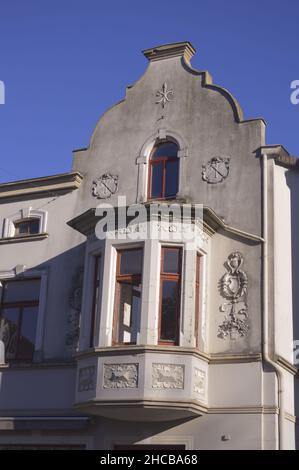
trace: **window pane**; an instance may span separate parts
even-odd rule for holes
[[[180,274],[180,250],[179,248],[175,249],[163,248],[163,272],[166,273]]]
[[[6,303],[10,302],[33,301],[39,301],[40,280],[23,280],[21,281],[9,281],[5,282],[4,287],[4,295],[3,302]]]
[[[137,249],[135,250],[125,250],[120,252],[120,274],[141,274],[142,272],[142,258],[143,250],[141,249]]]
[[[119,283],[118,289],[120,293],[119,310],[118,333],[118,343],[136,343],[137,339],[137,334],[140,329],[140,318],[141,304],[140,300],[141,292],[141,285],[136,285],[124,283]]]
[[[166,164],[165,188],[165,197],[169,197],[174,196],[177,194],[178,190],[178,159],[177,159],[173,161],[167,161]]]
[[[7,360],[16,358],[17,349],[18,333],[18,327],[19,315],[20,313],[19,308],[9,308],[7,309],[1,309],[0,322],[0,338],[3,342],[5,347],[5,354]]]
[[[166,142],[158,145],[155,149],[151,158],[168,157],[176,157],[178,152],[178,148],[177,145],[171,142]]]
[[[153,198],[158,197],[162,197],[163,181],[163,163],[161,162],[161,163],[152,165],[151,187],[151,197]]]
[[[175,342],[177,338],[177,310],[179,301],[178,294],[178,281],[168,281],[163,281],[162,294],[162,310],[161,315],[160,340],[166,340]]]
[[[15,235],[21,235],[34,234],[39,233],[40,221],[39,219],[29,219],[20,222],[16,222],[15,225]]]
[[[24,307],[22,314],[22,322],[21,327],[19,344],[18,351],[18,358],[21,359],[29,360],[33,358],[33,352],[34,354],[36,331],[37,324],[38,306],[34,307]]]

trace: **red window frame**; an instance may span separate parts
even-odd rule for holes
[[[123,345],[137,344],[134,342],[120,342],[118,339],[119,312],[120,298],[120,287],[121,283],[134,285],[140,284],[142,289],[142,273],[138,274],[120,274],[121,257],[124,252],[141,251],[143,256],[143,247],[138,247],[136,248],[128,248],[117,250],[116,276],[115,294],[114,301],[113,323],[112,336],[112,346]]]
[[[159,141],[154,147],[151,153],[149,160],[148,184],[148,200],[163,200],[174,199],[175,195],[165,197],[166,177],[166,172],[167,174],[166,166],[168,162],[174,162],[178,161],[178,167],[179,165],[179,161],[178,156],[173,157],[167,156],[161,156],[156,159],[152,158],[158,146],[162,143],[167,143]],[[163,167],[162,172],[162,183],[161,194],[157,196],[152,196],[152,180],[153,168],[155,165],[159,165],[162,163]],[[176,184],[177,189],[176,194],[178,190],[179,176],[179,170],[178,172]],[[175,143],[170,141],[166,141],[170,143]]]
[[[179,333],[180,323],[181,301],[181,288],[182,266],[182,247],[175,247],[165,246],[161,248],[160,273],[160,285],[159,308],[159,316],[158,339],[158,345],[179,345]],[[177,294],[178,304],[176,305],[175,320],[176,325],[175,326],[176,336],[174,340],[161,339],[162,310],[163,285],[165,281],[175,281],[177,284]],[[167,273],[163,271],[165,254],[169,250],[177,250],[179,253],[178,260],[178,273]]]

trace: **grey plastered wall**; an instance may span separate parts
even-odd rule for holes
[[[189,200],[210,206],[229,223],[247,231],[259,234],[261,227],[260,211],[251,209],[260,207],[261,195],[260,164],[256,154],[257,149],[264,143],[264,123],[261,119],[244,122],[238,122],[236,106],[231,96],[222,89],[209,85],[204,86],[206,74],[195,71],[180,58],[176,57],[150,62],[145,74],[131,87],[127,89],[126,98],[111,108],[102,116],[93,132],[89,148],[85,151],[75,152],[73,169],[86,175],[80,190],[81,207],[78,212],[82,212],[84,208],[96,205],[91,193],[92,180],[108,171],[119,176],[119,194],[126,195],[128,203],[136,202],[138,174],[138,166],[136,160],[144,144],[160,129],[166,129],[166,134],[170,136],[175,132],[180,135],[189,155],[186,159],[186,181],[179,191]],[[221,185],[210,185],[202,181],[202,165],[217,156],[230,156],[230,175]],[[156,103],[156,92],[160,89],[165,81],[174,92],[173,101],[168,103],[163,111],[161,104]],[[111,198],[111,202],[116,203],[116,195]]]
[[[84,264],[85,237],[67,226],[66,222],[72,218],[76,205],[77,191],[73,191],[57,197],[53,196],[34,199],[24,199],[0,205],[0,225],[2,230],[3,218],[9,218],[21,209],[30,207],[34,209],[41,208],[47,212],[47,227],[48,239],[29,241],[18,243],[0,244],[0,271],[11,271],[18,265],[24,265],[27,272],[32,271],[36,272],[46,271],[47,275],[46,302],[46,308],[43,332],[42,349],[43,359],[50,359],[66,357],[65,338],[67,330],[67,317],[69,310],[69,298],[72,287],[73,278],[76,274],[77,269]]]

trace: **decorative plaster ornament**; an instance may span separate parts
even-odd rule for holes
[[[202,166],[202,179],[210,184],[214,184],[221,183],[229,174],[229,165],[230,157],[221,158],[223,157],[214,157],[207,163]]]
[[[87,366],[89,367],[80,368],[79,370],[78,391],[80,392],[92,390],[95,388],[95,366]]]
[[[71,354],[76,352],[78,348],[79,335],[80,331],[80,322],[82,299],[83,277],[83,268],[79,267],[74,277],[69,298],[69,311],[67,319],[67,331],[65,339],[65,343],[68,350]]]
[[[158,389],[184,389],[184,365],[178,365],[170,364],[158,363],[152,365],[152,387]]]
[[[221,295],[229,301],[222,304],[219,309],[222,312],[227,312],[224,321],[218,328],[218,337],[223,338],[235,339],[239,336],[240,337],[246,336],[249,330],[247,296],[248,279],[247,275],[241,268],[243,262],[243,258],[242,254],[236,251],[229,255],[226,264],[227,273],[220,279],[220,289]]]
[[[104,364],[104,375],[103,388],[114,389],[119,389],[138,388],[138,364]]]
[[[162,108],[164,108],[167,102],[172,102],[174,98],[174,93],[173,89],[168,89],[167,83],[165,81],[162,86],[161,90],[157,91],[156,93],[156,97],[160,99],[156,101],[156,104],[160,104],[161,102]]]
[[[115,175],[113,175],[109,173],[104,173],[104,174],[95,180],[93,182],[92,188],[92,192],[93,196],[98,198],[99,199],[107,199],[117,192],[118,188],[118,183],[119,177]]]

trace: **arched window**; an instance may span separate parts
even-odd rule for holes
[[[173,141],[159,141],[154,147],[151,153],[149,163],[149,190],[148,195],[149,199],[171,199],[175,197],[178,191],[179,160],[178,157],[178,147]]]

